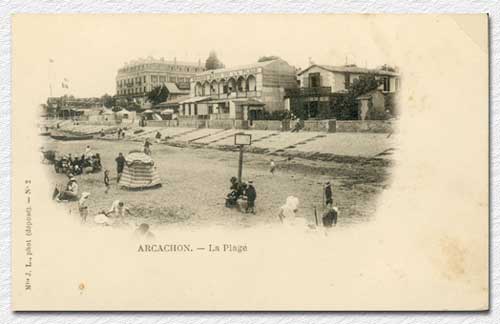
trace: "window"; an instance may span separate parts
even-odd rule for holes
[[[310,73],[309,76],[309,86],[314,88],[319,87],[320,87],[320,73],[316,72],[317,73]]]
[[[389,92],[390,90],[390,81],[389,77],[384,77],[383,80],[383,91]]]
[[[351,81],[350,83],[350,73],[346,73],[344,74],[345,80],[345,88],[347,89],[350,85]]]

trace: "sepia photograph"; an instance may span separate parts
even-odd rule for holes
[[[13,302],[15,310],[488,310],[488,15],[110,15],[16,14],[12,19]]]

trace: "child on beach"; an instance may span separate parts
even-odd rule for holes
[[[106,188],[105,191],[106,195],[108,192],[110,187],[109,170],[105,170],[104,175],[104,183]]]
[[[83,192],[78,204],[80,217],[81,217],[81,222],[84,223],[85,223],[88,215],[88,210],[87,201],[90,194],[89,192]]]
[[[273,176],[276,168],[276,165],[273,159],[271,159],[270,164],[270,172]]]

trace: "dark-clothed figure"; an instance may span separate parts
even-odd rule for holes
[[[333,205],[332,190],[330,182],[327,182],[325,188],[324,192],[325,196],[325,202],[326,206]]]
[[[246,211],[247,213],[250,212],[254,214],[255,214],[255,201],[257,196],[255,188],[252,181],[249,181],[248,187],[247,187],[245,191],[247,199],[247,206]]]
[[[147,138],[144,143],[144,153],[148,155],[151,155],[151,148],[152,144],[149,140],[149,138]]]
[[[226,197],[226,204],[225,202],[226,207],[231,208],[236,206],[240,195],[239,192],[240,188],[240,184],[237,179],[237,178],[233,176],[230,180],[230,192]]]
[[[329,207],[327,211],[324,214],[322,218],[324,228],[325,227],[329,227],[336,226],[337,222],[338,214],[337,208],[333,207]]]
[[[232,178],[231,176],[230,183],[231,183],[230,190],[235,190],[237,191],[239,186],[237,178],[233,176]]]
[[[106,188],[105,191],[106,195],[108,192],[110,187],[109,170],[105,170],[104,175],[104,183]]]
[[[125,159],[122,153],[120,152],[115,160],[117,165],[117,184],[120,180],[121,176],[122,175],[126,160]]]

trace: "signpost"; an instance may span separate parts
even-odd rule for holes
[[[239,148],[239,155],[238,176],[238,182],[241,183],[242,174],[243,160],[243,156],[244,146],[249,145],[251,145],[251,134],[240,133],[236,133],[235,136],[235,145],[240,147]]]

